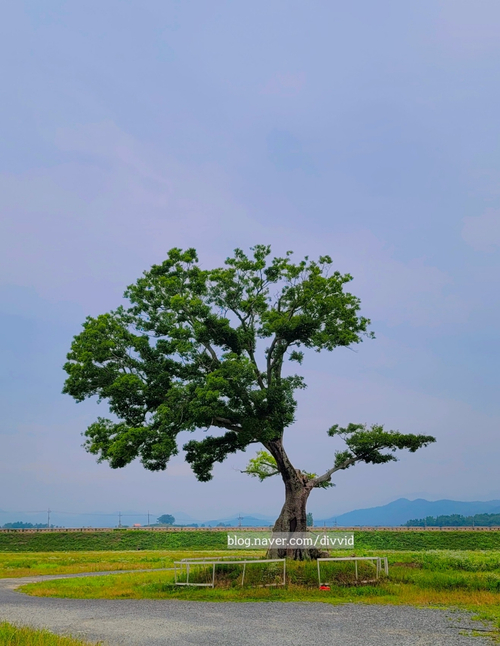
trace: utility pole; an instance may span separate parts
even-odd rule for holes
[[[51,529],[50,528],[50,516],[51,512],[50,508],[48,508],[47,513],[47,528]]]

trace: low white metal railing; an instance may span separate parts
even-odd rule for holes
[[[355,577],[358,581],[358,561],[369,561],[376,569],[376,578],[379,578],[383,566],[386,577],[389,574],[387,557],[370,556],[360,557],[351,556],[349,557],[341,557],[317,558],[318,583],[319,587],[325,584],[321,582],[321,577],[320,568],[321,562],[330,562],[335,561],[339,562],[344,561],[353,561],[355,569]]]
[[[225,560],[224,557],[206,558],[202,558],[184,559],[174,562],[174,577],[176,585],[186,586],[215,587],[215,581],[216,565],[223,565],[233,564],[243,565],[241,585],[245,584],[244,583],[247,565],[259,563],[283,563],[283,579],[282,583],[275,583],[265,584],[264,587],[268,587],[286,584],[286,559],[259,559],[237,560]],[[206,583],[201,583],[189,581],[189,577],[192,566],[209,566],[212,565],[212,582]],[[186,581],[182,582],[178,581],[177,568],[179,568],[181,574],[186,567]]]

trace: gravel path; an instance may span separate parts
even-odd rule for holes
[[[348,604],[336,606],[320,603],[216,603],[167,600],[80,600],[30,597],[14,591],[16,587],[31,581],[66,577],[47,576],[0,580],[0,619],[31,626],[47,628],[57,633],[74,635],[94,641],[104,641],[110,646],[319,646],[479,646],[485,641],[461,633],[474,629],[485,630],[483,624],[473,621],[467,613],[418,608],[406,606],[383,606]]]

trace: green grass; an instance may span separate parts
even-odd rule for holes
[[[226,548],[226,532],[206,531],[157,532],[144,530],[112,530],[104,532],[80,532],[0,533],[0,552],[103,551],[148,550],[214,550]],[[500,531],[364,531],[355,531],[355,548],[377,550],[410,550],[414,551],[433,550],[500,550]]]
[[[69,637],[59,636],[44,630],[34,630],[30,628],[17,626],[4,622],[0,622],[0,646],[90,646],[89,642],[85,642]]]
[[[287,585],[279,587],[257,587],[265,580],[259,578],[258,565],[247,567],[246,581],[254,584],[241,587],[241,566],[225,566],[221,568],[216,589],[174,586],[172,572],[147,572],[42,582],[25,586],[21,590],[31,595],[70,598],[99,598],[168,599],[221,602],[255,602],[280,601],[321,602],[333,604],[356,602],[375,604],[404,604],[433,607],[453,607],[473,611],[478,618],[492,621],[496,627],[493,637],[500,639],[500,551],[433,551],[424,553],[420,551],[385,551],[390,563],[390,578],[355,586],[353,575],[353,564],[322,564],[322,580],[330,583],[330,591],[322,591],[317,588],[316,562],[287,563]],[[359,564],[360,580],[373,579],[373,572],[367,564]],[[211,572],[193,569],[192,577],[207,581]],[[369,555],[369,550],[357,550],[358,555]],[[278,580],[278,571],[272,573],[271,579]]]
[[[229,555],[239,559],[245,556],[263,556],[264,552],[255,551],[193,550],[147,550],[130,550],[128,551],[91,551],[87,552],[77,551],[55,552],[8,552],[0,553],[0,578],[107,571],[154,569],[172,566],[174,560],[190,557]],[[410,562],[421,568],[435,570],[462,570],[468,572],[490,571],[500,568],[500,551],[415,551],[395,552],[383,550],[383,554],[388,554],[391,562]],[[378,554],[382,552],[359,548],[351,552],[359,556]],[[337,555],[342,556],[348,553],[340,550]]]
[[[193,531],[177,532],[162,532],[131,530],[112,530],[105,532],[38,532],[0,533],[0,551],[25,552],[74,551],[172,550],[211,549],[226,549],[226,534],[222,532],[197,532]]]
[[[8,552],[0,553],[0,578],[107,571],[114,571],[139,569],[155,569],[173,566],[173,561],[188,557],[194,557],[230,555],[237,559],[246,556],[263,556],[264,552],[255,551],[195,550],[130,550],[128,551],[91,551],[87,552],[77,551],[55,552]],[[344,556],[348,553],[354,553],[359,556],[383,553],[388,555],[392,563],[409,562],[420,568],[434,570],[462,570],[468,572],[490,571],[500,569],[500,551],[487,550],[483,551],[406,551],[402,552],[385,550],[381,551],[358,548],[352,552],[340,551],[336,555]]]
[[[0,578],[10,578],[41,575],[63,574],[141,569],[155,569],[167,567],[171,567],[174,561],[193,556],[198,557],[208,555],[224,555],[228,552],[191,550],[169,551],[162,550],[156,551],[135,551],[49,552],[28,553],[10,552],[0,553]],[[238,556],[245,554],[256,556],[259,552],[238,552]]]
[[[413,551],[430,550],[500,550],[500,531],[394,531],[360,531],[355,533],[355,547],[376,550],[409,550]]]

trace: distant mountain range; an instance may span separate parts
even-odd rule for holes
[[[458,514],[466,516],[482,513],[500,513],[500,500],[468,502],[449,500],[428,501],[424,499],[409,500],[404,498],[400,498],[386,505],[382,506],[356,510],[339,515],[330,517],[323,520],[315,519],[315,526],[331,526],[335,525],[342,526],[401,526],[409,520],[424,518],[430,516]]]

